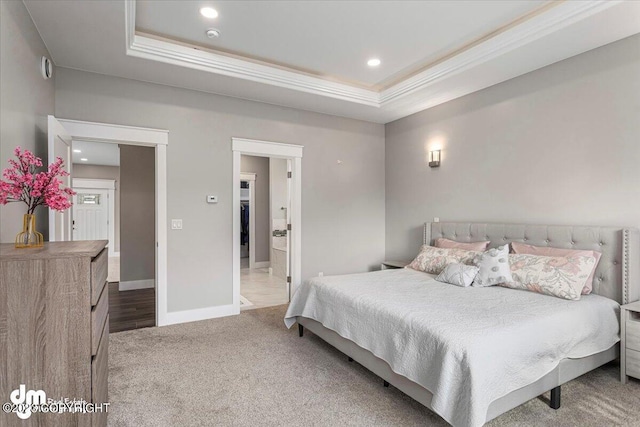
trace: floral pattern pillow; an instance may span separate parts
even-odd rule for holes
[[[501,284],[501,286],[517,289],[522,289],[534,292],[558,297],[569,300],[579,300],[586,282],[595,267],[595,258],[591,256],[579,256],[551,257],[523,254],[509,254],[509,260],[513,281],[509,283]]]
[[[578,256],[593,256],[595,259],[595,266],[597,266],[602,254],[597,251],[581,250],[547,247],[536,246],[518,242],[512,242],[511,244],[514,254],[526,254],[555,257]],[[592,291],[595,272],[595,268],[594,268],[585,285],[582,291],[582,295],[590,294]]]
[[[475,258],[481,254],[481,252],[458,249],[438,248],[426,245],[423,245],[419,254],[406,268],[409,268],[431,274],[440,274],[448,264],[454,263],[473,264]]]

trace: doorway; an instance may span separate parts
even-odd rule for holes
[[[146,201],[145,214],[148,222],[149,216],[154,219],[153,235],[151,240],[154,258],[152,267],[155,277],[155,289],[151,304],[154,308],[155,324],[159,326],[180,322],[179,318],[172,319],[167,312],[167,231],[165,225],[167,221],[167,167],[166,162],[168,138],[168,131],[164,130],[62,119],[49,116],[49,154],[51,162],[56,155],[64,154],[63,159],[73,175],[72,146],[73,140],[94,142],[112,146],[120,145],[132,148],[147,147],[151,150],[151,162],[154,167],[152,181],[154,201]],[[50,212],[50,241],[72,240],[71,224],[73,209],[62,214]]]
[[[155,304],[155,229],[153,209],[155,202],[155,153],[152,147],[89,141],[72,138],[72,178],[73,188],[76,193],[71,211],[72,217],[72,240],[108,240],[108,274],[107,278],[110,308],[110,333],[152,326],[156,325]]]
[[[109,240],[109,255],[113,257],[114,247],[113,249],[114,221],[110,218],[116,214],[111,211],[115,211],[113,194],[115,190],[115,182],[112,180],[104,180],[100,179],[88,180],[72,179],[73,184],[73,188],[76,193],[73,197],[72,224],[72,240]],[[91,185],[99,185],[99,187],[94,187]]]
[[[120,214],[119,191],[116,186],[119,181],[119,166],[97,166],[74,163],[72,170],[72,187],[76,193],[73,197],[73,205],[71,210],[72,240],[108,240],[108,282],[120,282],[120,260],[119,243],[120,230],[119,226],[120,220]],[[81,150],[76,148],[79,153]]]
[[[238,313],[253,306],[267,306],[287,303],[299,284],[301,275],[301,170],[302,146],[236,138],[232,138],[233,161],[233,298],[234,312]],[[257,166],[243,168],[243,158],[256,160],[267,166],[256,172]],[[275,180],[270,179],[270,167],[282,171],[282,179],[275,188],[270,184],[275,184]],[[249,240],[249,268],[243,268],[242,247]],[[245,200],[245,208],[249,207],[248,216],[243,209],[242,195],[243,177],[248,191],[249,203]],[[249,236],[243,235],[243,219],[245,223],[244,231],[249,230]],[[266,226],[262,227],[258,225],[261,217]],[[249,295],[258,301],[264,296],[261,303],[256,304]],[[255,176],[255,180],[248,180],[246,174]],[[251,269],[251,255],[253,251],[255,258]],[[262,209],[259,199],[267,200]],[[266,242],[261,250],[260,240]],[[250,227],[254,223],[253,234]],[[260,218],[261,209],[264,213]]]
[[[286,213],[289,209],[288,160],[263,156],[241,155],[240,202],[239,216],[241,225],[240,244],[241,276],[240,295],[241,310],[269,307],[289,303],[288,291],[289,261],[287,238],[287,223]]]

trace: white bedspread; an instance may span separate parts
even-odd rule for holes
[[[285,325],[290,328],[298,315],[313,319],[386,361],[394,371],[421,385],[433,394],[432,409],[454,426],[479,426],[485,423],[490,402],[534,382],[554,369],[561,359],[585,357],[608,349],[619,341],[619,305],[615,301],[596,295],[585,296],[579,301],[570,301],[525,291],[497,287],[483,288],[463,288],[438,282],[430,275],[408,269],[397,269],[370,273],[313,278],[304,283],[294,295],[285,317]]]

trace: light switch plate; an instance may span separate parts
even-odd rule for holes
[[[218,203],[218,199],[217,196],[213,195],[207,195],[207,203]]]
[[[439,217],[434,217],[433,220],[434,223],[438,223],[440,221]]]
[[[180,230],[183,228],[182,219],[172,219],[171,222],[171,228],[175,230]]]

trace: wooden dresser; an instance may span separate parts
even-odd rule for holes
[[[0,244],[0,403],[10,402],[10,393],[24,383],[26,390],[43,390],[48,398],[56,400],[63,398],[81,400],[97,404],[108,402],[108,348],[109,316],[107,276],[108,262],[107,241],[47,242],[42,249],[15,249],[13,244]],[[25,421],[13,413],[0,412],[0,426],[107,426],[107,415],[103,406],[103,412],[85,413],[33,413]]]

